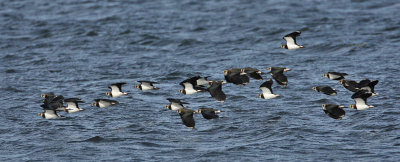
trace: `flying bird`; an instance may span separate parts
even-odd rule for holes
[[[104,108],[109,106],[113,106],[119,104],[119,102],[114,100],[104,99],[95,99],[93,103],[92,104],[92,105],[97,107]]]
[[[363,79],[365,80],[361,80],[358,85],[358,86],[360,90],[364,90],[368,93],[372,93],[372,96],[378,95],[378,93],[375,93],[374,89],[375,85],[377,85],[379,81],[378,80],[372,81],[371,81],[368,79]]]
[[[258,94],[258,97],[266,99],[270,99],[278,97],[280,97],[280,95],[276,94],[274,94],[272,89],[273,81],[270,79],[269,79],[266,81],[262,84],[261,84],[259,88],[262,90],[262,94]]]
[[[197,110],[197,113],[201,113],[204,118],[207,119],[213,119],[218,118],[220,117],[216,114],[221,112],[219,111],[221,110],[216,110],[212,108],[201,108]]]
[[[375,107],[367,104],[367,98],[371,97],[372,95],[372,93],[369,93],[363,90],[359,90],[350,97],[355,100],[355,104],[351,105],[350,108],[358,110],[364,110]]]
[[[111,92],[108,92],[105,94],[114,98],[124,95],[128,95],[126,94],[128,93],[122,92],[122,85],[126,84],[125,82],[122,82],[118,83],[112,84],[108,87],[111,89]]]
[[[357,82],[353,80],[347,80],[343,79],[339,81],[339,84],[343,85],[346,89],[353,92],[356,92],[360,89],[359,88],[358,82]]]
[[[169,104],[168,104],[164,107],[167,109],[173,110],[175,111],[181,109],[185,109],[186,107],[182,104],[190,104],[185,102],[184,102],[179,99],[167,98],[167,100],[171,103]]]
[[[233,68],[225,70],[224,71],[224,76],[227,83],[232,83],[236,85],[245,85],[249,83],[249,77],[246,75],[241,74],[241,69]]]
[[[323,77],[326,77],[332,80],[340,80],[345,78],[343,77],[348,75],[347,73],[333,72],[330,72],[323,74]]]
[[[199,77],[195,76],[197,77],[193,77],[185,80],[180,83],[180,85],[184,87],[183,89],[179,90],[179,92],[187,95],[194,94],[198,92],[204,92],[208,90],[206,89],[201,86],[197,85],[197,81]]]
[[[194,129],[195,127],[195,121],[193,115],[195,112],[195,111],[188,109],[178,109],[177,111],[179,114],[181,118],[184,125],[189,128]]]
[[[258,80],[263,80],[262,76],[260,75],[263,74],[261,71],[255,68],[246,67],[248,68],[243,68],[241,69],[241,73],[239,74],[243,75],[246,74],[252,78]]]
[[[312,89],[318,92],[321,92],[327,95],[329,95],[333,96],[337,95],[337,91],[334,89],[328,86],[315,86],[317,87],[313,87]]]
[[[85,109],[79,108],[78,103],[83,103],[85,102],[80,99],[82,98],[66,98],[68,99],[64,99],[64,101],[67,105],[66,109],[65,107],[65,112],[72,113],[82,111]]]
[[[63,102],[63,96],[47,95],[42,95],[42,97],[45,97],[45,100],[44,100],[42,105],[40,106],[43,108],[44,112],[38,113],[38,116],[40,116],[46,119],[55,119],[63,116],[61,116],[57,114],[57,110],[58,112],[60,108],[64,109]]]
[[[345,111],[343,110],[344,106],[340,106],[335,104],[322,104],[323,111],[329,116],[334,119],[338,119],[338,120],[342,119],[345,115]]]
[[[141,84],[140,85],[136,85],[135,88],[137,88],[143,91],[150,90],[156,90],[160,89],[156,87],[152,84],[159,84],[158,82],[146,81],[137,81]]]
[[[287,43],[288,44],[284,44],[280,47],[282,48],[289,49],[289,50],[301,48],[305,48],[302,46],[297,44],[296,39],[296,37],[300,36],[301,32],[300,31],[296,31],[294,32],[293,32],[284,36],[283,39],[285,39]]]
[[[284,70],[275,70],[270,72],[273,79],[279,84],[284,86],[285,87],[287,86],[288,82],[287,76],[285,74],[284,76],[284,72],[283,74]]]
[[[226,96],[224,92],[222,90],[222,84],[224,84],[224,82],[222,81],[211,81],[209,82],[210,86],[208,89],[209,92],[211,96],[217,100],[217,101],[221,102],[225,102],[226,98]]]

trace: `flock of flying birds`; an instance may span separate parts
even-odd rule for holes
[[[185,80],[180,83],[183,88],[178,92],[188,95],[204,92],[208,92],[211,96],[220,102],[226,101],[226,96],[222,89],[222,85],[229,83],[243,86],[249,83],[250,79],[263,80],[262,74],[266,74],[255,68],[247,68],[232,68],[224,70],[225,81],[208,80],[208,77],[195,76]],[[378,94],[374,92],[374,88],[379,80],[372,81],[365,79],[358,82],[352,80],[348,80],[343,77],[349,74],[336,72],[328,72],[322,76],[334,80],[339,80],[340,84],[350,91],[355,93],[351,97],[356,102],[350,108],[358,110],[363,110],[374,107],[367,104],[367,98]],[[56,112],[63,111],[69,113],[73,113],[83,111],[77,104],[85,102],[80,98],[65,98],[61,95],[56,95],[51,93],[41,95],[44,99],[41,107],[45,110],[37,115],[47,119],[53,119],[63,117]],[[184,104],[189,104],[179,99],[171,98],[166,98],[170,103],[165,106],[165,108],[178,112],[184,125],[190,128],[195,128],[195,121],[192,115],[199,113],[206,119],[214,119],[220,117],[216,114],[221,111],[211,108],[201,108],[197,110],[188,109]],[[285,88],[288,84],[288,79],[284,73],[291,70],[283,67],[268,67],[269,73],[277,83]],[[335,119],[340,119],[345,116],[344,106],[333,104],[322,104],[323,111],[329,116]],[[270,99],[281,97],[278,94],[274,94],[272,89],[273,79],[268,79],[263,83],[259,87],[262,92],[257,96],[264,99]],[[291,50],[305,47],[296,44],[296,37],[301,35],[301,31],[296,31],[282,37],[288,42],[280,47]],[[122,91],[122,86],[126,84],[125,82],[110,84],[111,91],[106,93],[106,95],[115,98],[128,94]],[[108,99],[95,99],[92,105],[98,107],[103,108],[111,106],[118,105],[119,101]],[[159,82],[145,81],[137,81],[141,84],[134,86],[142,91],[153,90],[160,89],[153,85]],[[311,89],[327,95],[337,95],[336,90],[328,86],[316,86]],[[64,107],[64,101],[68,105]]]

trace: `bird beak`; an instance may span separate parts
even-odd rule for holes
[[[291,69],[286,68],[285,67],[284,72],[291,71]]]

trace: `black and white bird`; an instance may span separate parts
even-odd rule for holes
[[[184,88],[179,90],[179,92],[184,94],[187,95],[194,94],[198,92],[204,92],[208,90],[206,89],[201,86],[197,85],[197,83],[198,77],[193,77],[188,79],[187,79],[181,82],[180,85],[184,87]]]
[[[300,36],[301,32],[300,31],[296,31],[294,32],[293,32],[284,36],[283,39],[285,39],[287,43],[288,44],[284,44],[280,47],[282,48],[289,49],[289,50],[301,48],[305,48],[302,46],[297,44],[296,39],[296,37]]]
[[[276,94],[274,94],[272,89],[273,81],[270,79],[268,79],[268,80],[261,84],[259,88],[262,90],[262,94],[258,94],[258,97],[266,99],[270,99],[278,97],[280,97],[280,95]]]
[[[339,81],[339,84],[343,85],[346,89],[353,92],[356,92],[360,89],[359,88],[358,82],[357,82],[353,80],[347,80],[343,79]]]
[[[312,88],[314,90],[318,92],[321,92],[327,95],[329,95],[333,96],[337,95],[337,91],[334,89],[328,86],[316,86]]]
[[[125,82],[122,82],[118,83],[112,84],[108,87],[111,89],[111,92],[108,92],[105,94],[114,98],[124,95],[128,95],[126,94],[128,93],[122,92],[122,85],[126,84]]]
[[[48,105],[46,106],[42,106],[42,107],[44,110],[44,112],[42,112],[38,113],[38,116],[40,116],[46,119],[55,119],[60,117],[64,117],[62,116],[57,114],[56,109],[53,107],[47,107]]]
[[[197,113],[201,113],[204,118],[207,119],[213,119],[218,118],[220,117],[216,114],[221,112],[219,111],[221,110],[216,110],[212,108],[201,108],[197,110]]]
[[[369,93],[363,90],[359,90],[350,97],[355,100],[355,104],[351,105],[350,108],[358,110],[364,110],[375,107],[367,104],[367,98],[371,97],[372,95],[372,93]]]
[[[372,93],[372,96],[378,95],[378,93],[375,93],[374,89],[375,85],[377,85],[379,81],[378,80],[372,81],[371,81],[368,79],[363,79],[365,80],[361,80],[358,85],[359,90],[363,90],[367,92],[368,93]]]
[[[246,75],[241,74],[241,69],[233,68],[225,70],[224,71],[224,76],[227,83],[232,83],[236,85],[245,85],[249,83],[249,77]]]
[[[187,107],[182,104],[189,104],[189,103],[181,101],[180,99],[167,98],[167,100],[171,103],[169,104],[168,104],[164,107],[167,109],[173,110],[174,111],[187,108]]]
[[[200,75],[196,75],[194,78],[196,79],[196,82],[198,86],[208,85],[209,84],[208,77],[210,76],[202,77]]]
[[[274,73],[282,71],[285,72],[291,71],[291,69],[283,67],[270,67],[267,69],[271,72],[268,73]]]
[[[64,97],[61,95],[57,95],[59,96],[52,94],[54,93],[51,93],[47,94],[42,94],[41,96],[44,98],[43,103],[45,105],[51,104],[52,109],[53,108],[55,108],[56,111],[64,111],[65,107],[64,104],[63,100],[64,102]]]
[[[324,77],[326,77],[332,80],[340,80],[345,78],[343,77],[348,75],[347,73],[333,72],[326,72],[328,73],[324,73],[323,76]]]
[[[53,98],[57,96],[52,92],[45,94],[41,94],[41,97],[46,99],[47,98]]]
[[[181,118],[184,125],[189,128],[194,129],[195,127],[195,121],[193,115],[195,112],[195,111],[188,109],[178,109],[177,111],[179,114]]]
[[[67,105],[66,109],[65,107],[65,112],[71,113],[80,112],[78,111],[82,111],[85,109],[79,108],[78,103],[83,103],[85,102],[80,99],[82,98],[66,98],[68,99],[64,99],[64,101]]]
[[[211,96],[217,100],[217,101],[221,102],[225,102],[226,98],[226,96],[224,92],[222,90],[222,84],[224,84],[224,82],[222,81],[209,81],[210,87],[209,86],[208,90]]]
[[[286,70],[282,69],[280,70],[274,70],[270,72],[271,75],[274,80],[279,84],[284,86],[285,87],[287,86],[288,82],[287,76],[283,74],[285,73],[282,73]]]
[[[53,119],[58,118],[63,116],[58,115],[57,112],[58,110],[56,109],[64,108],[62,104],[61,105],[59,104],[63,102],[63,98],[62,96],[58,96],[52,95],[53,96],[48,95],[44,97],[46,98],[41,106],[44,110],[44,112],[38,113],[38,116],[40,116],[46,119]]]
[[[114,100],[104,99],[95,99],[93,103],[92,104],[92,105],[97,107],[104,108],[109,106],[113,106],[119,104],[119,102]]]
[[[263,80],[262,76],[260,75],[263,74],[261,71],[255,68],[248,67],[246,68],[242,68],[241,71],[241,75],[247,74],[249,76],[254,79],[259,80]]]
[[[340,106],[335,104],[322,104],[322,107],[325,113],[329,116],[334,119],[338,119],[338,120],[342,119],[345,115],[345,111],[343,110],[344,106]]]
[[[140,85],[136,85],[135,88],[137,88],[143,91],[150,90],[156,90],[160,89],[156,87],[152,84],[159,84],[158,82],[146,81],[137,81],[141,84]]]

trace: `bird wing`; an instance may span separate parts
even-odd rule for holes
[[[293,32],[284,36],[283,39],[285,39],[287,42],[288,47],[290,45],[297,45],[296,41],[296,37],[299,36],[300,36],[301,32],[299,31],[295,31],[297,32]]]
[[[224,101],[226,100],[226,96],[224,92],[222,90],[222,84],[220,83],[213,83],[209,88],[208,90],[211,96],[217,100],[218,101]]]
[[[284,38],[286,41],[288,46],[291,45],[297,45],[296,40],[296,38],[294,37],[284,37]]]
[[[354,98],[355,104],[358,105],[367,105],[366,100],[365,100],[361,98]]]

